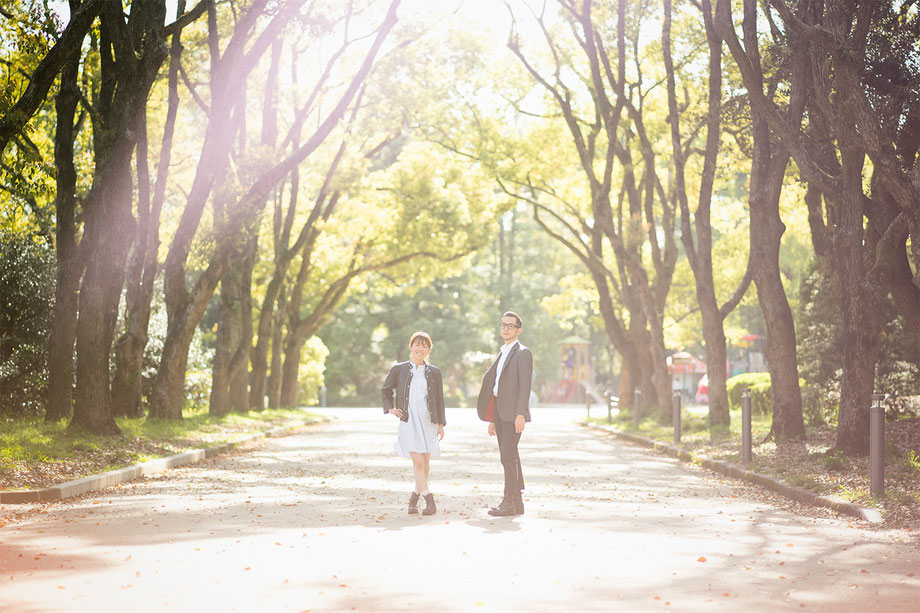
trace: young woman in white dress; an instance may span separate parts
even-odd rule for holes
[[[396,364],[390,371],[382,388],[383,407],[385,414],[395,415],[399,420],[397,439],[393,446],[394,452],[401,457],[411,458],[414,472],[415,488],[410,496],[408,513],[418,513],[418,502],[421,497],[427,503],[421,514],[430,516],[436,512],[434,496],[429,490],[430,458],[440,456],[439,442],[444,436],[445,416],[442,377],[439,369],[425,361],[432,349],[432,341],[428,334],[420,331],[413,334],[409,342],[410,360]]]

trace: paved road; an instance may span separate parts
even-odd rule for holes
[[[396,424],[374,409],[328,410],[334,421],[285,438],[268,440],[250,449],[74,500],[38,508],[37,512],[0,530],[0,611],[11,613],[86,611],[530,611],[913,611],[920,610],[920,540],[916,533],[873,531],[849,519],[792,514],[751,488],[582,428],[572,422],[581,412],[538,409],[522,440],[527,515],[517,518],[490,518],[485,510],[500,497],[501,477],[495,444],[471,410],[451,410],[441,458],[432,461],[432,483],[441,511],[431,518],[405,515],[404,503],[412,485],[408,461],[391,454]]]

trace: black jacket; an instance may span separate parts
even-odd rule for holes
[[[526,423],[531,421],[531,414],[529,404],[533,371],[533,357],[530,349],[519,343],[510,350],[502,369],[499,388],[499,395],[497,399],[495,409],[498,419],[505,421],[513,421],[519,415],[524,415]],[[477,403],[478,416],[482,420],[486,420],[487,408],[491,399],[495,382],[499,354],[483,377]]]
[[[397,364],[391,368],[381,390],[384,414],[394,408],[402,409],[404,416],[403,421],[406,421],[408,414],[408,397],[412,376],[411,361],[405,361]],[[427,405],[432,423],[446,425],[442,378],[438,368],[426,362],[425,367],[425,375],[427,383]],[[395,406],[394,403],[394,390],[395,392]]]

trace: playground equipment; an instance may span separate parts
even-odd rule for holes
[[[595,370],[591,358],[590,351],[591,341],[573,335],[563,340],[561,346],[561,378],[556,387],[553,400],[560,403],[581,402],[585,400],[585,389],[595,387]]]

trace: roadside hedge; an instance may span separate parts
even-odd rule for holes
[[[732,377],[726,381],[730,410],[736,409],[740,410],[742,393],[744,388],[750,388],[752,413],[769,414],[771,410],[771,383],[769,373],[743,373]]]

